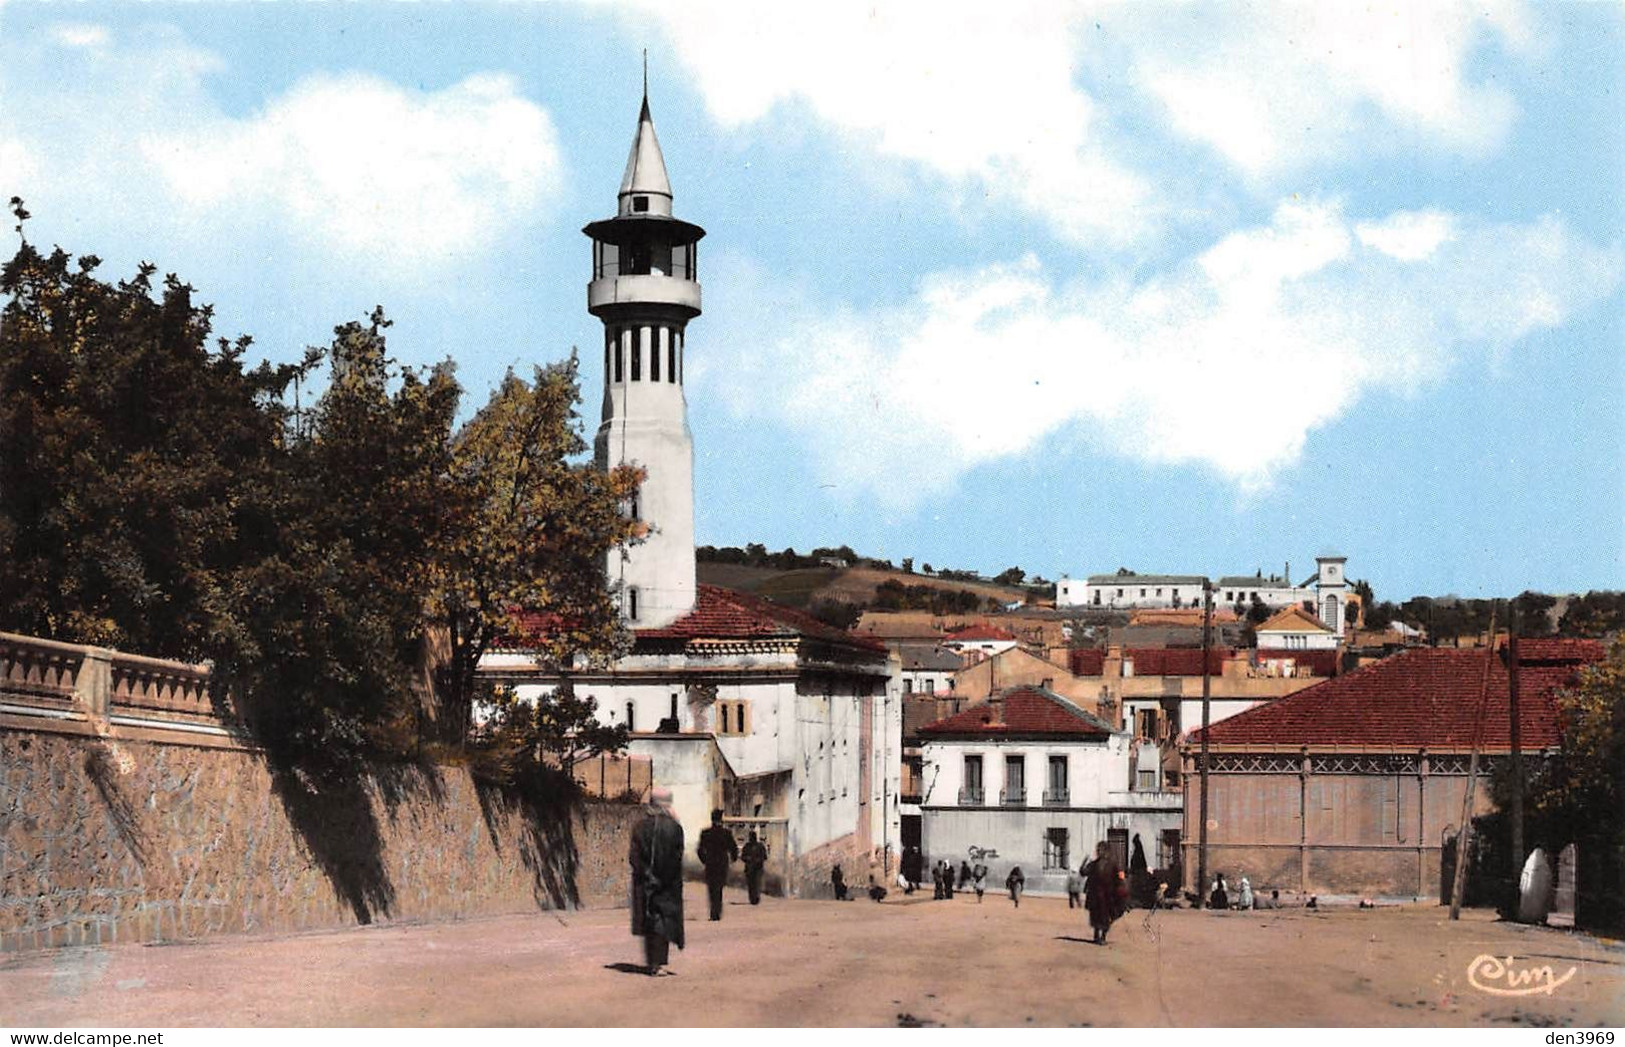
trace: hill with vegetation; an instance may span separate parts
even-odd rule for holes
[[[772,553],[756,543],[743,548],[702,546],[696,550],[699,581],[746,592],[811,613],[832,624],[849,628],[865,610],[928,610],[940,614],[976,613],[1052,597],[1051,584],[1039,578],[1029,585],[1019,568],[1012,568],[993,579],[985,579],[972,572],[934,569],[927,565],[917,573],[910,558],[900,568],[889,561],[860,556],[848,547],[821,548],[802,555],[791,549]]]

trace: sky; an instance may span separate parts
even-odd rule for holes
[[[708,229],[699,254],[705,313],[690,325],[685,379],[696,450],[696,541],[800,548],[847,544],[867,555],[993,573],[1015,564],[1048,578],[1114,571],[1310,574],[1315,555],[1335,552],[1384,599],[1625,587],[1625,7],[1602,4],[1067,5],[1059,3],[47,4],[0,0],[0,196],[26,199],[30,241],[101,256],[109,280],[148,260],[194,285],[224,335],[250,334],[262,355],[287,361],[383,304],[392,353],[413,365],[453,358],[472,413],[506,373],[582,353],[584,425],[598,424],[601,327],[585,310],[590,221],[610,216],[637,118],[646,48],[650,103],[681,216]]]

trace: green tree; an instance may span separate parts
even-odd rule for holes
[[[571,460],[587,449],[580,428],[578,362],[573,353],[569,361],[536,370],[529,384],[510,371],[485,407],[460,430],[451,448],[449,501],[456,508],[456,518],[439,551],[428,611],[448,642],[447,660],[438,675],[442,725],[448,739],[464,737],[479,693],[476,672],[481,656],[497,641],[506,637],[537,653],[543,664],[567,670],[579,654],[598,664],[626,649],[629,641],[604,578],[609,550],[642,536],[647,527],[625,509],[636,493],[641,471],[625,466],[606,472]]]
[[[994,577],[993,581],[999,585],[1016,586],[1022,584],[1025,578],[1025,570],[1013,565]]]
[[[279,484],[278,467],[286,412],[280,398],[299,367],[243,366],[249,339],[210,344],[211,310],[192,303],[192,289],[171,274],[154,298],[154,266],[143,263],[132,279],[111,285],[96,278],[97,257],[72,258],[59,248],[44,256],[25,241],[0,273],[0,292],[7,298],[0,320],[0,611],[8,628],[48,638],[117,647],[186,660],[206,659],[243,642],[243,593],[234,572],[241,563],[261,557],[274,540],[270,504]],[[20,225],[27,212],[13,199]]]
[[[1559,623],[1559,631],[1563,636],[1576,637],[1602,637],[1617,633],[1625,628],[1625,593],[1602,591],[1592,591],[1571,600]]]
[[[1542,637],[1551,635],[1554,631],[1551,612],[1556,604],[1556,598],[1547,594],[1531,591],[1526,591],[1511,601],[1516,615],[1519,635],[1530,637]]]
[[[1563,731],[1558,753],[1552,759],[1529,761],[1528,807],[1529,846],[1542,846],[1554,854],[1569,843],[1576,843],[1581,862],[1580,883],[1591,886],[1580,893],[1581,915],[1586,923],[1625,928],[1625,642],[1615,641],[1605,660],[1581,671],[1577,684],[1559,694],[1558,703]],[[1511,775],[1498,768],[1494,787],[1504,810],[1511,785]]]

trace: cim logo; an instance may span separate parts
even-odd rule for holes
[[[1570,980],[1577,972],[1578,967],[1572,967],[1559,977],[1550,965],[1517,967],[1515,957],[1498,958],[1488,954],[1480,954],[1472,960],[1467,969],[1468,982],[1483,993],[1500,996],[1523,996],[1541,993],[1552,995],[1558,987]]]

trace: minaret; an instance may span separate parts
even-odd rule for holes
[[[705,230],[673,216],[671,187],[650,114],[646,90],[618,199],[617,216],[588,224],[582,231],[593,240],[593,278],[588,287],[588,309],[605,324],[603,419],[595,440],[595,460],[601,469],[624,463],[643,467],[648,475],[628,512],[650,525],[647,540],[632,548],[609,553],[609,582],[620,585],[622,615],[634,629],[664,626],[693,609],[696,595],[693,498],[693,452],[683,387],[686,324],[701,312],[701,294],[696,272],[697,244]]]

